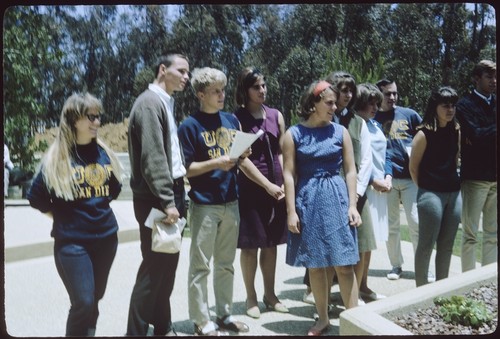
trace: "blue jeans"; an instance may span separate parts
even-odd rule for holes
[[[98,302],[104,295],[111,266],[116,254],[118,241],[116,233],[106,238],[80,242],[72,241],[56,240],[54,246],[54,254],[56,267],[69,295],[71,305],[67,321],[66,330],[66,336],[86,336],[95,332],[97,320],[99,314],[98,307]]]
[[[436,245],[436,255],[435,259],[436,279],[440,280],[448,277],[453,247],[461,216],[462,201],[460,191],[452,192],[435,192],[419,188],[417,198],[417,203],[419,223],[419,235],[418,244],[415,255],[415,278],[417,287],[428,283],[428,278],[429,264],[434,245]]]

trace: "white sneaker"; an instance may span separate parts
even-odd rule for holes
[[[313,305],[315,305],[315,302],[314,297],[312,292],[308,293],[307,294],[307,290],[305,293],[304,291],[303,300],[304,302]]]
[[[359,298],[358,301],[358,306],[361,306],[366,305],[365,301],[363,299]]]
[[[387,274],[387,279],[392,280],[398,280],[401,276],[402,272],[402,268],[400,267],[393,267],[391,271]]]
[[[436,279],[432,272],[430,271],[428,271],[427,281],[430,282],[428,283],[435,282],[436,280]]]

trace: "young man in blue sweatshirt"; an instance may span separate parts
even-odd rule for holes
[[[398,90],[395,81],[383,79],[376,84],[383,95],[383,100],[381,106],[374,119],[380,123],[388,140],[387,152],[392,162],[392,176],[385,176],[391,184],[391,188],[388,194],[388,207],[389,237],[387,243],[387,249],[392,269],[387,275],[388,280],[398,280],[402,273],[402,266],[404,262],[401,250],[400,223],[400,201],[402,204],[407,218],[412,245],[415,254],[418,242],[418,219],[416,199],[417,195],[417,187],[412,181],[409,170],[409,159],[413,138],[416,133],[416,127],[421,124],[422,119],[418,113],[414,110],[396,105],[398,98]],[[429,272],[428,281],[434,281],[433,275]]]
[[[188,277],[189,318],[194,322],[195,335],[227,335],[226,329],[235,332],[248,332],[248,326],[242,322],[238,321],[231,315],[232,307],[234,272],[233,264],[236,252],[240,218],[238,204],[237,179],[237,163],[245,161],[248,151],[239,159],[232,159],[228,156],[234,135],[240,128],[240,123],[234,115],[223,111],[227,78],[220,70],[206,67],[194,70],[191,82],[200,103],[200,110],[183,121],[178,131],[186,163],[187,175],[191,188],[188,194],[190,198],[189,211],[189,222],[191,233],[190,263]],[[207,279],[210,272],[210,261],[213,256],[216,323],[210,320],[207,289]]]

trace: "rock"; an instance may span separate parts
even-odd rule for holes
[[[469,335],[488,334],[492,333],[496,330],[498,321],[498,310],[497,283],[491,283],[477,288],[475,288],[464,296],[466,297],[483,301],[490,312],[495,315],[494,319],[488,324],[484,324],[479,328],[474,328],[458,324],[448,323],[444,321],[439,312],[439,307],[433,306],[426,309],[419,309],[404,315],[400,315],[391,320],[415,335],[451,335],[455,334],[462,335]]]

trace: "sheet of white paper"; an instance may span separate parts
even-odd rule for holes
[[[232,144],[229,155],[230,159],[236,159],[244,153],[246,149],[247,149],[265,132],[262,130],[260,130],[256,133],[246,133],[241,131],[237,131]]]
[[[160,210],[153,208],[147,218],[145,222],[145,226],[149,228],[152,228],[152,224],[153,226],[155,220],[160,219],[164,219],[166,216],[166,214]],[[187,220],[184,218],[179,218],[177,224],[182,233],[182,231],[186,224]]]

